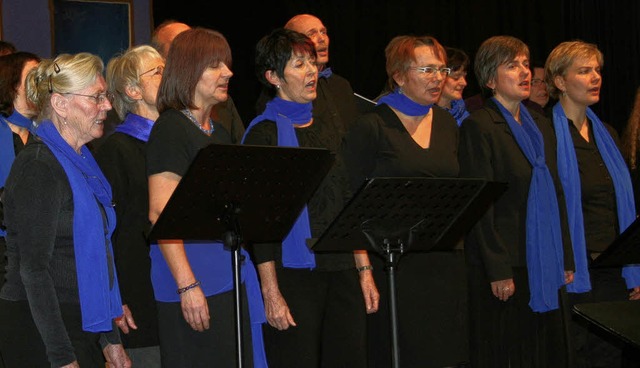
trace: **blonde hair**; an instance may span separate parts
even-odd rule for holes
[[[104,64],[99,56],[84,52],[76,54],[61,54],[53,59],[45,59],[26,76],[25,85],[27,98],[36,105],[40,113],[36,119],[39,122],[43,120],[51,118],[52,111],[51,106],[51,94],[56,93],[72,93],[87,88],[96,82],[97,77],[103,73],[104,69]]]
[[[108,89],[114,96],[112,104],[120,119],[124,119],[125,115],[129,112],[134,112],[137,101],[128,96],[126,92],[126,87],[140,87],[140,73],[146,71],[139,71],[145,59],[155,59],[164,60],[159,52],[154,48],[148,45],[142,45],[130,49],[118,56],[112,58],[107,65],[106,78]]]
[[[558,99],[562,93],[555,85],[554,80],[556,76],[565,76],[568,69],[576,59],[587,59],[595,56],[601,68],[604,62],[602,53],[595,44],[587,43],[579,40],[562,42],[554,48],[548,56],[545,65],[545,81],[547,85],[550,96],[555,99]]]

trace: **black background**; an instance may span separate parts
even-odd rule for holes
[[[328,29],[330,40],[330,66],[337,73],[349,79],[356,92],[370,98],[377,97],[386,80],[384,49],[393,36],[403,34],[432,35],[444,45],[460,48],[466,51],[472,59],[481,42],[492,35],[508,34],[519,38],[529,45],[532,59],[546,60],[548,54],[559,42],[577,39],[597,44],[604,54],[603,83],[600,102],[592,107],[603,121],[610,123],[622,133],[631,109],[636,89],[640,84],[640,25],[640,0],[537,0],[525,2],[493,0],[489,1],[457,0],[393,0],[299,1],[279,0],[254,4],[244,1],[193,1],[153,0],[153,21],[155,25],[167,19],[175,19],[194,26],[201,26],[218,30],[228,38],[233,54],[233,71],[230,92],[246,126],[255,116],[254,105],[260,90],[254,71],[254,47],[258,40],[273,29],[284,25],[289,18],[298,13],[311,13],[320,18]],[[465,98],[479,91],[473,73],[469,73]]]

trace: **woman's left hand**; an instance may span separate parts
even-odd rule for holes
[[[629,300],[640,300],[640,286],[638,286],[633,288],[629,295]]]
[[[123,333],[127,334],[131,331],[129,328],[137,330],[137,326],[130,310],[126,304],[122,306],[123,308],[123,315],[115,319],[116,324]]]
[[[360,284],[364,298],[366,309],[366,314],[371,314],[377,312],[379,304],[379,300],[380,296],[374,280],[373,275],[371,270],[365,270],[359,272]]]
[[[122,344],[109,344],[103,348],[103,353],[106,360],[106,368],[131,368],[132,364]]]

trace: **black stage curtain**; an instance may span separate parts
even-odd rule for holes
[[[369,98],[376,98],[386,82],[384,48],[391,38],[401,34],[432,35],[444,45],[463,49],[473,58],[480,43],[492,35],[507,34],[520,38],[529,46],[532,59],[546,60],[547,54],[559,43],[566,40],[579,39],[597,44],[604,54],[603,85],[600,102],[592,107],[602,119],[622,132],[631,109],[636,88],[640,85],[640,24],[640,3],[636,0],[534,0],[526,2],[516,2],[503,0],[481,1],[457,0],[377,0],[309,1],[275,0],[252,4],[248,1],[213,2],[209,0],[153,0],[154,25],[168,19],[175,19],[192,25],[216,29],[227,37],[233,52],[233,76],[230,91],[246,126],[255,116],[254,104],[261,88],[254,74],[253,63],[255,45],[262,36],[285,23],[291,16],[300,13],[310,13],[319,17],[327,27],[331,38],[330,65],[334,71],[350,80],[355,91]],[[473,73],[469,73],[465,97],[479,92]]]

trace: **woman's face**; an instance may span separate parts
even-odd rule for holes
[[[531,73],[529,67],[529,61],[526,55],[521,54],[517,56],[512,60],[498,66],[495,78],[487,83],[487,87],[494,90],[494,94],[502,103],[518,103],[528,98],[530,94],[530,85]]]
[[[142,93],[140,103],[145,105],[152,110],[156,110],[156,101],[158,89],[160,84],[165,64],[162,58],[147,57],[142,59],[142,61],[138,71],[140,88]]]
[[[79,145],[83,145],[103,135],[103,123],[106,118],[106,112],[112,109],[112,105],[106,97],[106,83],[102,74],[98,74],[94,83],[90,86],[84,89],[65,94],[69,102],[67,110],[67,115],[64,120],[62,129],[69,129],[71,134],[75,136]]]
[[[588,58],[583,58],[575,59],[566,71],[564,76],[556,76],[553,81],[559,89],[566,92],[566,96],[562,97],[578,105],[589,106],[598,102],[602,80],[601,75],[601,68],[596,56]]]
[[[422,45],[415,49],[415,60],[407,71],[400,75],[395,76],[396,81],[405,95],[415,102],[424,105],[429,105],[437,102],[440,97],[446,75],[439,71],[429,74],[415,68],[428,67],[439,69],[446,67],[444,61],[435,55],[431,46]]]
[[[36,106],[32,102],[28,100],[26,96],[25,81],[27,74],[35,67],[40,63],[34,60],[28,60],[25,64],[22,71],[20,79],[20,83],[17,89],[17,93],[14,102],[14,108],[24,116],[28,118],[32,118],[37,115]]]
[[[205,69],[198,82],[195,89],[194,103],[197,107],[202,108],[215,105],[228,99],[228,93],[229,81],[233,74],[229,67],[223,62],[219,62],[217,66],[210,66]]]
[[[451,73],[445,80],[443,85],[442,94],[439,101],[439,106],[441,102],[444,103],[440,106],[450,107],[451,101],[455,100],[459,100],[463,98],[463,91],[467,85],[466,76],[467,72],[462,67],[461,69]]]
[[[288,61],[284,69],[284,78],[275,78],[276,85],[280,86],[277,90],[278,96],[285,100],[300,103],[307,103],[311,102],[316,98],[317,94],[316,88],[317,84],[318,69],[316,63],[316,59],[311,55],[307,53],[292,53],[291,57]]]

